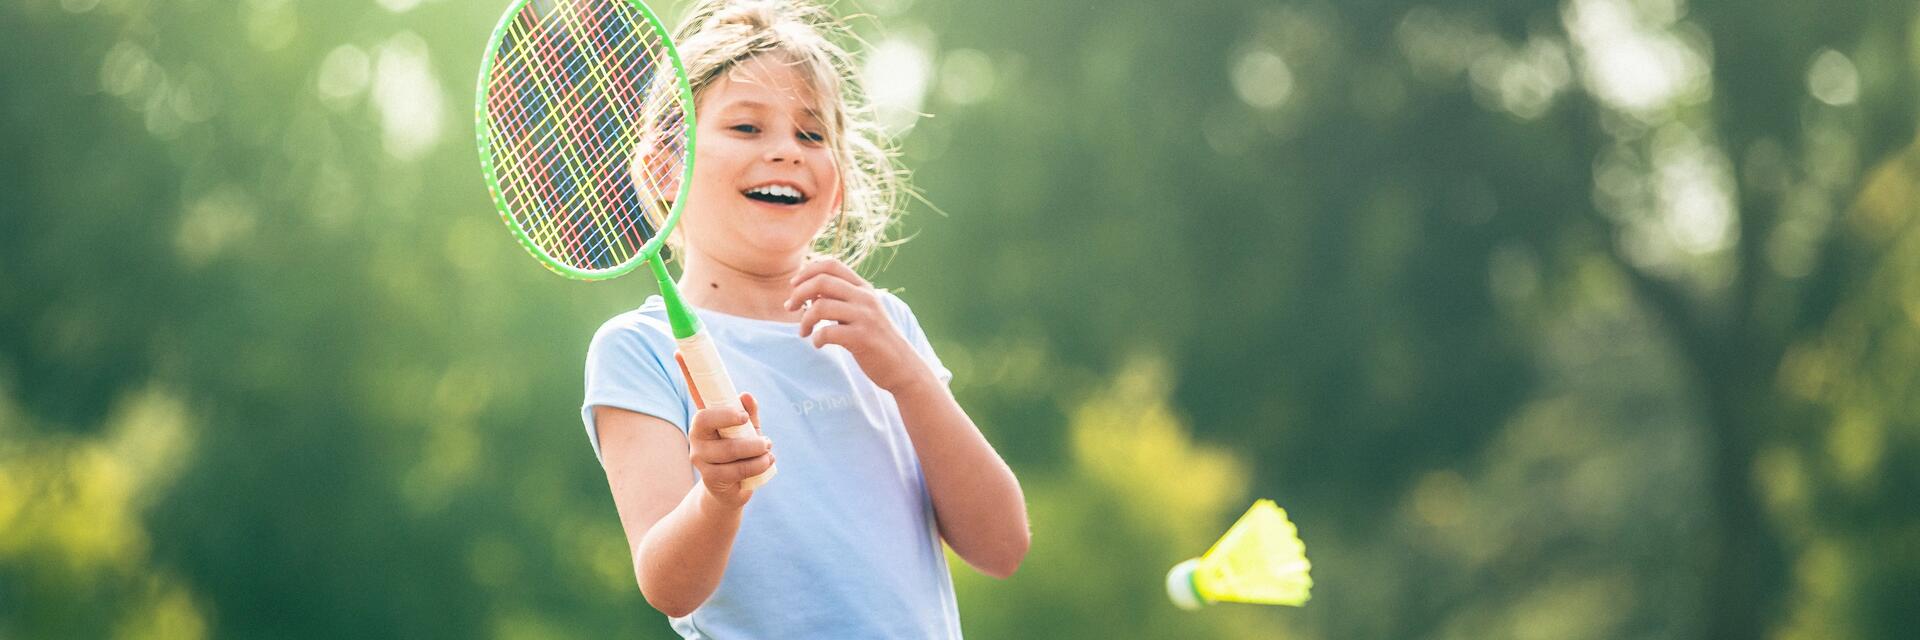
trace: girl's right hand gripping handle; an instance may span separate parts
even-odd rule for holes
[[[705,401],[707,407],[725,407],[744,411],[738,395],[713,343],[705,331],[700,331],[689,337],[678,340],[678,348],[689,379],[697,399]],[[753,490],[763,485],[775,475],[778,467],[769,467],[765,472],[745,480],[742,485],[742,489]],[[719,435],[729,438],[743,437],[755,433],[754,425],[750,422],[721,429]]]

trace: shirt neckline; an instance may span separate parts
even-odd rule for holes
[[[704,319],[718,318],[730,323],[756,325],[778,328],[785,328],[797,330],[800,325],[798,321],[794,322],[762,319],[736,315],[688,304],[687,306]],[[664,312],[665,308],[663,299],[657,294],[649,297],[642,309],[657,309]]]

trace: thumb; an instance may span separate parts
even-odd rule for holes
[[[758,411],[757,402],[750,393],[742,393],[740,397],[741,401],[757,431],[761,428],[758,417]]]

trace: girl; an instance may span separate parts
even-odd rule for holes
[[[695,95],[697,134],[695,173],[673,246],[684,267],[679,286],[715,340],[748,411],[698,407],[674,358],[674,343],[658,296],[604,324],[588,348],[583,420],[608,477],[644,597],[686,638],[959,638],[957,610],[942,543],[983,574],[1005,578],[1017,568],[1030,544],[1023,497],[1014,475],[947,390],[950,378],[905,302],[869,284],[851,268],[881,243],[897,202],[899,180],[856,85],[850,56],[830,39],[844,30],[820,8],[795,1],[704,0],[675,33]],[[724,440],[718,430],[750,421],[760,428],[758,435]],[[757,490],[743,490],[742,481],[771,469],[777,456],[780,474]]]

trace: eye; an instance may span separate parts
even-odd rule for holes
[[[728,128],[731,130],[738,132],[750,134],[755,134],[760,132],[759,128],[752,124],[744,123],[734,125]]]
[[[804,141],[817,144],[825,142],[825,134],[815,131],[801,131],[797,136]]]

